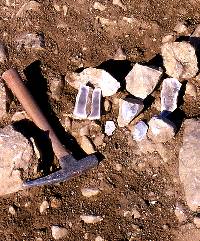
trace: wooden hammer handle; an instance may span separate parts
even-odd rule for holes
[[[55,133],[40,109],[38,105],[28,90],[16,69],[12,68],[2,73],[2,77],[5,81],[7,85],[18,99],[19,101],[22,105],[24,109],[31,118],[36,125],[37,126],[44,131],[48,132],[49,136],[50,139],[52,143],[52,147],[55,154],[59,159],[69,153],[59,140]]]

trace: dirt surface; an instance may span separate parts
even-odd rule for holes
[[[164,160],[156,149],[151,153],[142,153],[136,142],[132,141],[129,130],[125,128],[117,128],[113,136],[104,138],[104,144],[96,148],[103,157],[98,167],[69,182],[56,185],[29,189],[4,197],[0,197],[0,241],[27,241],[40,239],[46,241],[54,240],[51,233],[51,225],[57,225],[67,228],[69,234],[62,240],[94,240],[98,236],[107,241],[139,241],[184,240],[186,229],[188,236],[187,241],[194,240],[200,240],[199,230],[192,224],[194,214],[190,211],[185,203],[183,191],[178,174],[178,155],[182,140],[182,127],[174,139],[164,145],[168,155]],[[78,156],[82,158],[82,152],[75,148],[75,139],[71,137],[70,141],[66,141],[65,137],[70,135],[64,132],[64,115],[72,113],[77,92],[65,82],[65,87],[60,100],[54,100],[51,96],[49,85],[50,72],[63,78],[68,71],[77,71],[81,68],[100,66],[107,70],[121,82],[134,62],[155,63],[160,67],[162,63],[157,56],[160,52],[163,37],[172,32],[177,22],[184,22],[188,27],[188,31],[192,32],[200,21],[200,11],[199,2],[194,0],[181,1],[153,0],[123,1],[123,8],[113,4],[112,1],[100,1],[106,8],[102,11],[94,9],[94,1],[79,0],[39,1],[40,7],[35,11],[24,11],[19,17],[19,11],[26,0],[1,0],[0,5],[0,27],[1,40],[8,46],[9,58],[9,66],[16,66],[27,82],[28,86],[55,128],[63,142]],[[25,49],[17,50],[16,40],[25,33],[43,33],[45,41],[45,50],[37,51],[33,49]],[[196,101],[192,99],[185,99],[180,106],[181,111],[177,113],[176,118],[181,121],[185,118],[199,116],[199,94]],[[85,224],[79,217],[84,214],[101,216],[104,220],[95,224]],[[8,118],[0,125],[4,126],[10,122],[12,114],[17,110],[23,109],[14,97],[9,109]],[[98,123],[102,130],[106,120],[117,119],[117,109],[113,108],[111,112],[103,112],[102,119]],[[100,193],[96,196],[89,198],[83,196],[80,189],[84,187],[96,187],[100,189]],[[182,206],[187,219],[180,224],[173,210],[177,205]],[[127,61],[115,61],[111,60],[120,46],[123,50],[127,57]],[[42,202],[46,199],[50,204],[55,197],[59,205],[53,205],[41,214],[39,208]],[[143,116],[147,120],[153,115],[159,112],[152,106],[148,104]],[[27,136],[31,136],[33,131],[32,127],[21,125],[21,129]],[[12,215],[7,211],[11,205],[15,208],[16,214]],[[153,94],[153,98],[158,98],[160,91],[159,87]],[[196,86],[199,93],[200,86],[194,78],[193,82]],[[137,210],[140,214],[134,217],[133,210]],[[77,128],[81,127],[82,121],[77,121]],[[5,70],[7,66],[1,65],[1,71]],[[121,164],[121,170],[116,168],[116,164]]]

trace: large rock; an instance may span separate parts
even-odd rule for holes
[[[158,83],[159,80],[163,72],[149,67],[138,64],[135,64],[132,69],[128,74],[125,79],[126,79],[126,87],[127,91],[131,93],[133,95],[139,98],[144,99],[150,94],[151,94],[154,89]]]
[[[176,129],[175,125],[172,122],[165,118],[157,116],[153,116],[155,117],[152,117],[148,124],[149,125],[148,136],[151,139],[156,143],[162,142],[166,142],[170,140],[174,137]]]
[[[111,96],[115,94],[120,87],[120,83],[107,72],[105,70],[93,68],[91,67],[84,69],[81,73],[77,73],[67,74],[65,78],[68,83],[73,87],[77,89],[79,89],[79,88],[81,84],[85,85],[89,83],[95,87],[99,87],[102,91],[102,95],[105,96]]]
[[[144,107],[143,102],[140,100],[135,99],[131,98],[126,98],[124,99],[120,99],[119,102],[119,113],[117,121],[119,126],[119,127],[123,127],[127,125],[141,112]]]
[[[175,78],[180,79],[188,79],[193,77],[197,74],[198,70],[198,66],[197,59],[195,52],[195,50],[191,44],[187,42],[173,42],[169,43],[165,43],[162,47],[161,50],[165,68],[168,75]]]
[[[200,150],[199,146],[200,140],[200,120],[190,119],[191,120],[186,120],[184,123],[184,127],[183,144],[180,150],[179,157],[179,175],[184,187],[186,199],[188,205],[192,211],[196,211],[197,209],[200,205]]]
[[[21,170],[26,171],[28,168],[33,155],[33,150],[31,145],[29,141],[20,133],[14,130],[12,126],[8,126],[0,130],[0,182],[4,184],[0,186],[0,196],[11,193],[16,192],[21,189],[22,180],[21,179]]]

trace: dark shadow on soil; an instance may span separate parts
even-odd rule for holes
[[[60,123],[58,119],[53,111],[50,106],[47,94],[47,80],[43,76],[40,68],[41,64],[40,61],[35,61],[26,68],[24,72],[27,78],[27,87],[31,93],[38,104],[43,113],[54,130],[62,143],[73,155],[77,160],[79,160],[88,155],[81,149],[76,140],[70,133],[66,133],[65,130]],[[42,155],[43,163],[41,164],[43,168],[48,173],[50,165],[53,161],[53,151],[51,146],[51,142],[48,137],[48,134],[36,127],[33,123],[29,122],[25,123],[26,122],[21,122],[16,124],[16,128],[26,136],[30,137],[31,136],[35,137],[36,144],[41,151]]]
[[[132,68],[132,64],[130,61],[126,60],[115,60],[111,59],[104,62],[103,62],[98,66],[96,68],[105,70],[106,71],[110,74],[118,81],[121,83],[121,88],[118,90],[125,90],[126,88],[125,78],[129,72],[130,72]]]

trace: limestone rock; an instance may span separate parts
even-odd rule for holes
[[[120,83],[113,77],[107,72],[105,70],[93,68],[90,67],[85,69],[80,73],[67,74],[65,78],[68,83],[73,87],[77,89],[79,89],[80,85],[82,84],[87,85],[85,84],[89,83],[95,87],[99,87],[102,91],[102,95],[105,96],[111,96],[115,94],[120,87]]]
[[[188,79],[193,77],[197,74],[198,70],[198,66],[197,59],[195,52],[195,50],[191,44],[187,42],[173,42],[169,43],[164,43],[161,49],[163,59],[165,68],[166,68],[166,72],[168,75],[177,79]]]
[[[33,155],[33,149],[29,141],[20,133],[14,130],[12,126],[7,126],[0,130],[0,181],[5,184],[0,186],[0,196],[14,192],[16,192],[21,189],[22,180],[21,179],[21,170],[26,171],[31,164],[31,162]]]
[[[119,126],[119,127],[123,127],[129,124],[142,110],[144,106],[142,101],[140,100],[135,99],[131,98],[126,98],[124,99],[120,99],[119,102],[119,113],[117,121]]]
[[[99,222],[103,220],[104,219],[100,216],[88,215],[81,215],[80,217],[85,223],[90,224],[94,224]]]
[[[186,200],[188,205],[192,211],[196,211],[200,204],[200,150],[199,146],[200,140],[200,120],[191,119],[187,119],[189,120],[184,121],[184,127],[183,144],[180,150],[179,155],[179,173],[180,179],[183,184],[185,192]]]
[[[140,121],[134,126],[133,127],[133,128],[131,132],[132,132],[133,139],[136,141],[140,141],[144,139],[145,139],[148,129],[148,127],[145,122],[141,121]]]
[[[68,233],[68,230],[65,228],[61,227],[54,225],[56,226],[53,226],[51,227],[52,235],[55,240],[58,240],[66,237]]]
[[[114,122],[112,121],[106,121],[105,126],[105,134],[107,134],[109,136],[113,135],[114,130],[115,132],[116,127]]]
[[[166,142],[170,140],[174,137],[176,128],[174,124],[172,122],[165,118],[157,117],[159,116],[155,116],[153,117],[152,117],[148,124],[149,125],[148,136],[151,139],[156,143],[161,142]]]
[[[157,70],[149,67],[138,64],[135,64],[132,69],[128,74],[125,79],[126,79],[126,87],[127,91],[131,93],[133,95],[139,98],[144,99],[150,94],[151,94],[154,89],[158,83],[162,74],[162,71]]]
[[[182,85],[181,84],[177,79],[173,78],[167,78],[163,80],[161,94],[161,112],[165,111],[169,112],[173,112],[177,107],[177,104],[179,92]]]

